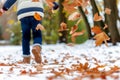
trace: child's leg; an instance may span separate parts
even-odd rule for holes
[[[26,63],[30,63],[30,37],[31,39],[30,34],[30,28],[28,22],[29,24],[28,20],[29,21],[27,18],[23,18],[22,20],[21,18],[21,22],[22,36],[22,43],[23,57],[23,62]]]
[[[37,63],[41,63],[42,61],[41,56],[41,52],[40,54],[41,50],[42,38],[41,30],[40,32],[40,30],[36,30],[37,23],[38,24],[41,22],[34,20],[36,19],[34,19],[31,24],[32,25],[32,29],[33,39],[33,47],[32,52],[35,58],[35,60]]]

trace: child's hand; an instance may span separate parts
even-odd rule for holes
[[[1,17],[2,13],[0,10],[0,15]]]
[[[40,24],[38,24],[36,28],[36,30],[42,30],[40,31],[45,30],[44,26]]]
[[[0,17],[5,11],[2,9],[0,9]]]

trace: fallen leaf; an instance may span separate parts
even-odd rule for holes
[[[98,13],[95,13],[94,17],[94,21],[101,21],[103,19],[102,16],[99,16]]]
[[[39,2],[39,0],[32,0],[32,2]]]
[[[29,73],[29,75],[32,76],[38,74],[38,72],[36,71],[32,71],[30,68]]]
[[[90,67],[89,66],[88,62],[86,62],[83,67],[84,70],[86,70]]]
[[[28,73],[27,72],[26,70],[20,70],[21,74],[20,72],[20,75],[24,75]]]
[[[36,68],[37,71],[42,71],[43,70],[43,66],[41,65],[37,65]]]
[[[9,71],[12,72],[13,71],[13,67],[9,68]]]

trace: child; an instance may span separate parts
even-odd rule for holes
[[[16,1],[18,2],[17,5],[17,13],[18,21],[19,19],[21,23],[22,35],[22,42],[23,58],[23,62],[26,63],[30,63],[31,56],[30,55],[30,45],[31,33],[30,33],[32,29],[33,41],[33,45],[32,52],[35,59],[36,64],[37,63],[41,63],[42,61],[40,51],[41,51],[42,37],[41,30],[36,30],[36,27],[41,26],[42,26],[40,21],[35,19],[34,16],[35,13],[37,13],[42,17],[44,16],[43,3],[46,1],[40,0],[6,0],[6,1],[3,6],[1,10],[0,11],[0,15],[1,15],[11,7]],[[58,8],[58,6],[56,2],[49,2],[48,5],[50,5],[50,8],[52,4],[54,6],[52,6],[54,10]]]

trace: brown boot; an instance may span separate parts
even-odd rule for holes
[[[29,65],[30,62],[30,58],[32,57],[29,56],[27,57],[23,57],[23,63],[28,63]]]
[[[40,54],[41,49],[40,46],[35,46],[32,48],[32,52],[35,59],[36,63],[41,63],[42,62],[41,53]]]

